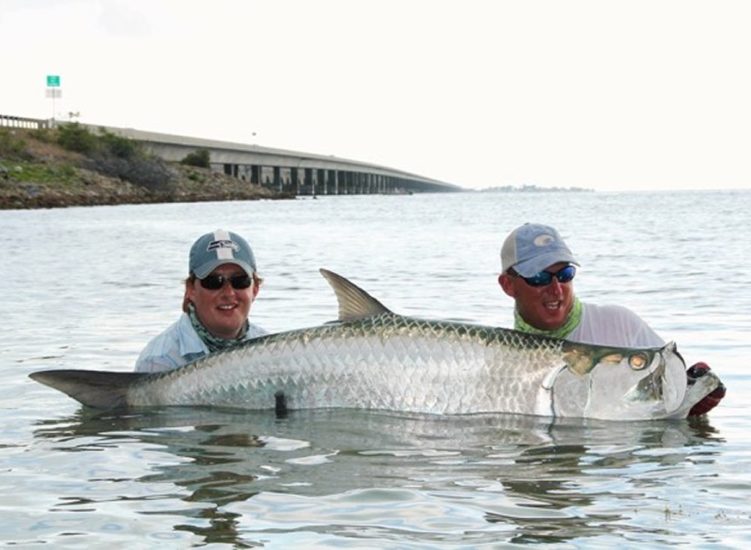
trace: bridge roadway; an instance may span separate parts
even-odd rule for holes
[[[388,167],[335,157],[236,143],[150,132],[127,128],[104,127],[108,131],[140,142],[151,152],[169,162],[179,162],[192,152],[203,149],[209,152],[211,169],[282,192],[299,195],[374,194],[429,192],[453,192],[463,190],[459,186]]]

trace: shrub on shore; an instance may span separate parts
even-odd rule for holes
[[[29,155],[26,151],[26,142],[22,139],[18,138],[14,135],[6,128],[0,128],[0,157],[12,159],[28,159]]]
[[[200,149],[190,153],[183,158],[180,163],[184,165],[206,168],[210,168],[210,154],[208,150],[204,149]]]
[[[112,133],[101,128],[98,135],[94,134],[87,128],[77,123],[63,124],[57,130],[57,142],[66,149],[84,154],[87,158],[86,167],[108,176],[118,178],[153,191],[169,191],[172,173],[162,159],[148,153],[138,142]]]

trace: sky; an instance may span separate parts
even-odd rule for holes
[[[580,187],[598,190],[751,189],[751,3],[744,0],[516,0],[149,0],[0,0],[0,114],[66,120],[282,148],[379,164],[474,189],[499,186]],[[54,101],[46,97],[46,75],[60,75],[62,97]]]

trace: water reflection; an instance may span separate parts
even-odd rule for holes
[[[273,533],[302,529],[300,517],[307,518],[303,526],[347,537],[353,526],[335,514],[344,501],[363,510],[382,507],[358,520],[357,528],[383,529],[390,517],[395,524],[404,519],[389,498],[415,500],[409,521],[420,524],[420,510],[431,515],[425,499],[440,495],[444,525],[465,523],[467,510],[474,512],[479,524],[466,527],[477,536],[498,539],[500,529],[508,542],[558,542],[623,530],[628,511],[672,476],[659,474],[700,456],[702,461],[712,460],[719,436],[707,421],[634,423],[622,424],[575,421],[557,421],[509,415],[442,417],[339,410],[294,412],[282,419],[265,412],[223,411],[194,408],[169,408],[115,415],[81,410],[68,418],[38,422],[34,436],[52,442],[55,451],[88,452],[135,444],[141,456],[165,452],[177,459],[144,461],[131,480],[151,486],[170,485],[179,490],[161,496],[180,500],[188,507],[178,511],[155,504],[148,514],[182,515],[187,519],[172,526],[175,531],[188,531],[208,543],[222,542],[244,547],[257,545],[265,528],[263,517],[273,513]],[[419,541],[436,534],[417,529],[411,535]],[[274,495],[285,495],[282,507]],[[373,501],[374,489],[384,492]],[[432,525],[436,518],[421,518]]]

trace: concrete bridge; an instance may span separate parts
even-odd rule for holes
[[[335,157],[259,146],[144,131],[133,129],[81,124],[95,133],[101,128],[118,135],[140,142],[152,153],[168,162],[179,162],[189,154],[201,150],[209,151],[210,168],[252,183],[295,195],[384,194],[427,192],[448,192],[463,191],[458,185],[383,166]],[[0,115],[0,126],[31,128],[50,128],[63,123],[50,120]]]
[[[297,195],[317,195],[440,192],[462,191],[459,186],[388,167],[335,157],[236,143],[157,133],[131,129],[109,127],[108,131],[138,141],[154,154],[170,162],[179,162],[187,155],[198,150],[209,151],[211,169],[257,184],[263,185],[272,189]]]

